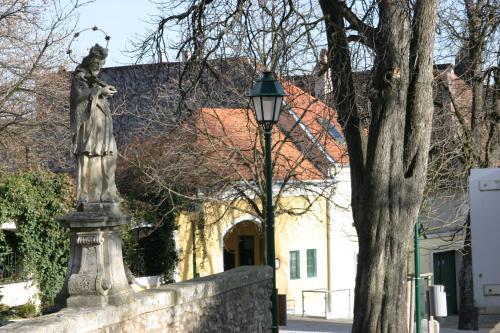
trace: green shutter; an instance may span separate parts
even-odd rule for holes
[[[308,278],[317,276],[317,266],[316,253],[316,249],[308,249],[307,252],[307,276]]]
[[[290,259],[289,263],[290,273],[290,279],[300,279],[300,252],[298,251],[290,251]]]

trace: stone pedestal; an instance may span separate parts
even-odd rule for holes
[[[62,306],[72,307],[93,306],[103,307],[109,304],[117,305],[129,302],[133,296],[133,291],[128,283],[123,262],[120,232],[120,226],[129,222],[130,217],[122,213],[118,203],[96,203],[79,206],[79,211],[66,215],[59,220],[63,226],[69,228],[70,238],[70,257],[68,263],[68,269],[63,289],[57,298],[57,302]]]

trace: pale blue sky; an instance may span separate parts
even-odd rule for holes
[[[96,26],[106,32],[111,38],[108,46],[109,52],[105,67],[125,65],[135,62],[135,59],[129,57],[123,52],[127,49],[130,49],[129,41],[137,35],[144,35],[149,27],[149,30],[153,25],[146,23],[152,20],[153,16],[159,14],[154,4],[147,0],[97,0],[84,6],[79,9],[79,20],[76,31]],[[89,48],[97,42],[104,47],[106,42],[103,33],[88,31],[83,33],[80,37],[73,42],[72,49],[78,56],[74,56],[75,60],[79,60],[83,55],[87,54]]]
[[[155,19],[156,16],[160,14],[154,3],[148,0],[96,0],[79,9],[79,20],[76,31],[78,31],[95,26],[105,31],[111,38],[109,45],[108,44],[109,52],[105,67],[125,65],[134,63],[135,59],[126,54],[126,50],[131,48],[129,41],[146,34],[148,30],[154,27],[150,22]],[[100,33],[87,31],[83,35],[73,42],[72,47],[73,52],[77,54],[74,58],[79,61],[95,43],[100,43],[103,47],[105,44],[104,36]],[[436,60],[438,63],[449,62],[453,62],[454,55],[457,50],[450,50],[449,46],[444,48],[437,39],[436,44]],[[175,52],[171,51],[168,56],[175,56]]]

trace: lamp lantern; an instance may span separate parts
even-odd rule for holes
[[[264,71],[261,79],[257,81],[253,87],[249,96],[251,104],[256,116],[257,122],[263,126],[264,130],[269,131],[278,120],[280,111],[284,96],[286,96],[284,90],[279,81],[274,78],[273,74],[269,71]]]

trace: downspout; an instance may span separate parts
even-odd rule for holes
[[[196,221],[194,220],[192,220],[191,224],[191,228],[192,246],[192,251],[193,249],[192,258],[193,274],[193,278],[196,278],[198,274],[197,275],[196,264],[196,229],[195,231],[196,225]]]
[[[330,211],[331,207],[330,198],[324,200],[326,200],[326,231],[327,253],[327,289],[331,291],[331,285],[332,285],[331,281],[332,277],[331,270],[331,215]]]
[[[326,238],[327,244],[327,290],[332,290],[332,282],[333,278],[331,261],[333,256],[331,252],[332,250],[332,219],[331,208],[332,210],[331,202],[331,198],[333,194],[331,190],[328,197],[326,200],[326,230],[327,240]],[[328,318],[328,314],[331,313],[331,305],[332,301],[330,293],[327,293],[327,302],[326,306],[327,308],[326,315]]]

